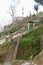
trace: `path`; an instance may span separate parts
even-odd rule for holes
[[[17,45],[16,45],[13,57],[15,61],[17,53],[19,44],[19,39],[18,37]]]
[[[38,65],[33,62],[30,62],[24,61],[26,62],[20,65]]]
[[[37,65],[37,64],[33,62],[29,62],[25,61],[23,64],[23,62],[20,64],[18,61],[17,65],[33,65]],[[2,65],[12,65],[12,63],[8,62],[7,62]],[[16,65],[16,64],[15,63],[15,65]]]
[[[17,39],[17,44],[16,44],[14,49],[14,45],[11,46],[9,50],[8,54],[5,61],[11,61],[12,59],[16,59],[17,51],[18,51],[19,41],[19,36]]]
[[[6,62],[2,65],[12,65],[10,62]]]
[[[11,60],[13,57],[14,49],[12,44],[9,50],[5,61],[11,61]]]

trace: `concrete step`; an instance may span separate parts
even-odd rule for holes
[[[6,61],[10,61],[12,59],[6,59]]]

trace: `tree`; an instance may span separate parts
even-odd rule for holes
[[[35,0],[36,4],[37,2],[38,4],[43,6],[43,0]]]
[[[39,10],[38,4],[37,6],[35,3],[34,8],[38,14],[38,8]]]
[[[14,1],[16,0],[12,0],[12,2],[10,6],[10,11],[8,11],[8,12],[12,18],[12,22],[14,22],[14,21],[15,17],[14,19],[16,11],[16,7],[20,2],[20,0]],[[15,3],[16,3],[16,4],[15,5]]]
[[[8,12],[12,18],[12,22],[14,22],[14,16],[16,11],[15,10],[15,6],[10,5],[10,11]]]
[[[24,8],[22,6],[22,17],[24,14]]]

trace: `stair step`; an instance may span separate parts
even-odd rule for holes
[[[13,59],[6,59],[6,61],[11,61]]]

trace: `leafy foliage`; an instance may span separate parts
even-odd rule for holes
[[[6,42],[0,45],[0,63],[3,63],[5,60],[7,54],[10,46],[11,44],[11,42],[7,41]]]
[[[7,41],[6,42],[0,45],[0,52],[3,51],[7,51],[9,48],[11,44],[11,42]]]
[[[43,6],[43,0],[36,0],[34,1],[38,3],[38,4]]]
[[[37,30],[33,30],[33,31],[24,36],[23,37],[20,41],[19,48],[17,56],[17,59],[27,59],[25,60],[30,59],[31,59],[41,51],[41,50],[40,37],[38,36],[40,29],[39,31]],[[21,52],[21,53],[20,54],[20,52]]]
[[[2,37],[15,32],[16,30],[17,32],[17,27],[13,26],[15,27],[13,27],[9,30],[7,30],[3,32],[0,33],[0,37]]]
[[[13,32],[17,31],[17,27],[14,26],[9,32],[11,33],[15,33]]]
[[[35,3],[34,8],[38,13],[38,7],[39,9],[38,5],[37,6]]]
[[[43,25],[43,17],[40,21]]]

